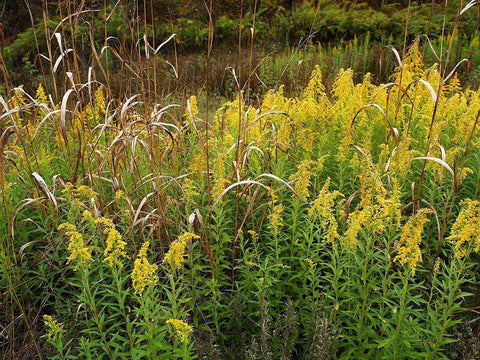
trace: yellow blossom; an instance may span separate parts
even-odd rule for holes
[[[417,265],[422,261],[422,256],[420,246],[422,239],[422,233],[425,223],[429,221],[426,216],[432,212],[430,209],[421,209],[414,215],[410,217],[404,226],[400,239],[397,244],[397,251],[398,253],[395,260],[400,262],[403,266],[406,264],[411,271],[412,276],[414,276]]]
[[[168,264],[172,269],[183,268],[184,261],[184,257],[183,257],[185,250],[188,241],[201,238],[197,235],[187,232],[179,237],[171,243],[169,250],[165,255],[163,262],[164,264]]]
[[[279,231],[279,230],[283,225],[283,219],[281,215],[283,211],[284,207],[282,204],[276,204],[278,205],[274,205],[272,210],[269,216],[270,222],[270,227],[275,235],[276,236],[278,235]]]
[[[480,200],[474,200],[468,199],[463,202],[463,208],[460,212],[452,228],[451,234],[448,238],[449,242],[454,244],[456,258],[461,258],[467,255],[472,250],[476,252],[480,251]]]
[[[186,178],[184,184],[182,187],[183,193],[182,197],[185,202],[187,203],[191,203],[193,202],[195,197],[199,196],[199,194],[196,190],[196,188],[195,184],[191,179],[187,178],[187,180]]]
[[[75,225],[68,223],[62,223],[58,228],[58,230],[66,230],[65,234],[69,239],[68,250],[70,254],[67,259],[69,263],[76,262],[75,269],[81,268],[85,268],[92,259],[92,247],[87,247],[87,242],[84,238],[82,234],[77,231]]]
[[[316,163],[310,160],[304,160],[298,165],[297,172],[291,175],[289,179],[295,182],[294,188],[297,194],[300,201],[305,201],[309,195],[309,191],[308,189],[310,181],[310,178],[313,174],[311,170],[312,166]]]
[[[334,214],[335,200],[338,197],[344,196],[338,191],[329,192],[330,177],[328,178],[321,190],[318,196],[307,213],[310,218],[314,218],[318,217],[320,220],[320,229],[326,233],[325,237],[327,241],[333,243],[335,239],[339,238],[339,235],[337,231],[338,225]]]
[[[95,222],[95,220],[91,211],[87,210],[86,209],[83,213],[83,218],[86,222],[90,224],[94,224]]]
[[[123,199],[124,197],[124,192],[122,190],[118,190],[117,192],[116,190],[114,197],[115,201],[119,201]]]
[[[368,208],[366,209],[358,210],[350,214],[348,221],[348,227],[344,235],[341,239],[343,246],[349,249],[353,250],[357,248],[358,242],[358,234],[362,228],[370,220],[372,216],[371,212]]]
[[[115,227],[108,227],[104,230],[104,234],[107,235],[106,246],[104,252],[105,260],[111,268],[115,265],[121,266],[122,265],[119,259],[122,257],[126,257],[126,254],[124,250],[126,245],[125,241],[122,240],[121,234],[117,231]]]
[[[94,191],[90,188],[84,185],[82,185],[78,187],[75,192],[79,195],[87,199],[96,199],[98,195],[98,193]]]
[[[40,83],[37,89],[35,98],[38,103],[41,104],[47,104],[47,97],[45,93],[44,87]]]
[[[192,331],[192,327],[184,321],[176,319],[168,319],[165,323],[172,325],[173,328],[175,333],[179,338],[181,342],[186,343],[188,343],[189,339],[189,335],[190,335]]]
[[[48,315],[44,315],[43,318],[47,331],[46,335],[43,337],[45,337],[50,340],[56,340],[60,334],[65,332],[63,324],[58,322],[51,317],[53,316]]]
[[[146,286],[155,284],[158,280],[156,273],[158,267],[154,264],[150,264],[147,258],[147,254],[149,243],[147,240],[142,246],[134,263],[134,268],[131,275],[132,281],[132,285],[134,289],[135,293],[141,295],[144,291]]]

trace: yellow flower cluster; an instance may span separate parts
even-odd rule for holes
[[[361,229],[370,221],[372,217],[372,213],[369,208],[365,208],[354,212],[349,216],[348,221],[348,227],[345,233],[341,239],[342,245],[348,249],[355,250],[358,244],[358,235]]]
[[[64,223],[58,226],[58,231],[65,230],[65,235],[69,238],[68,251],[71,253],[68,257],[68,263],[76,262],[75,269],[81,268],[81,269],[85,268],[92,259],[92,247],[87,247],[87,242],[81,233],[78,232],[76,226],[72,224],[68,223]]]
[[[114,197],[115,201],[119,201],[123,199],[124,197],[124,192],[122,190],[118,190],[117,192],[116,190]]]
[[[163,263],[169,265],[173,269],[179,268],[183,268],[184,261],[184,257],[183,257],[185,250],[188,241],[195,239],[199,239],[200,237],[192,233],[187,232],[179,237],[171,243],[169,250],[165,255]]]
[[[311,177],[313,174],[311,167],[316,164],[310,160],[304,160],[298,165],[297,172],[291,175],[289,179],[290,180],[295,182],[294,188],[298,196],[300,201],[304,201],[308,198],[309,194],[309,190],[308,189]]]
[[[58,337],[58,335],[65,332],[63,324],[58,322],[51,317],[53,316],[48,315],[44,315],[43,318],[45,325],[47,328],[47,332],[45,336],[47,339],[52,340],[56,340]]]
[[[325,237],[326,241],[333,244],[335,239],[339,238],[338,229],[338,225],[334,213],[335,201],[337,197],[342,197],[343,195],[338,191],[329,192],[330,178],[328,178],[308,212],[308,216],[313,219],[318,217],[320,220],[320,229],[326,233]]]
[[[98,195],[99,194],[91,189],[91,188],[84,185],[81,185],[75,190],[76,194],[83,197],[87,199],[96,199]]]
[[[185,202],[187,203],[191,203],[194,201],[195,197],[199,196],[199,194],[196,190],[196,188],[195,184],[191,179],[187,178],[187,180],[186,178],[184,184],[182,187],[183,193],[182,197]]]
[[[466,256],[472,250],[476,252],[480,251],[480,200],[474,200],[468,199],[463,202],[464,207],[460,212],[452,228],[451,234],[448,241],[454,244],[455,250],[455,258],[461,258]]]
[[[37,89],[35,98],[38,104],[47,104],[48,99],[43,86],[41,85],[43,84],[39,84]]]
[[[190,335],[192,331],[192,327],[184,321],[176,319],[168,319],[165,323],[172,325],[173,328],[175,333],[179,338],[181,342],[186,343],[188,343],[189,339],[189,335]]]
[[[117,265],[121,267],[122,265],[119,259],[126,256],[125,250],[126,242],[122,240],[122,237],[111,220],[109,219],[100,218],[96,220],[100,223],[99,219],[100,220],[110,220],[102,223],[105,225],[111,223],[111,225],[107,225],[103,232],[107,237],[106,243],[106,247],[104,251],[105,260],[111,268]]]
[[[117,265],[121,267],[122,265],[119,259],[126,256],[125,250],[126,242],[122,240],[122,236],[115,227],[113,221],[108,218],[102,217],[94,220],[95,224],[104,226],[103,234],[107,235],[106,246],[104,252],[105,259],[104,261],[108,263],[110,267]],[[89,216],[87,213],[87,219]]]
[[[281,204],[277,204],[275,205],[274,205],[272,210],[269,216],[270,222],[270,227],[272,230],[275,236],[278,236],[279,230],[283,225],[283,219],[281,215],[285,207]]]
[[[428,222],[427,215],[432,213],[432,211],[428,209],[421,209],[414,215],[409,218],[404,226],[400,239],[397,244],[397,251],[398,253],[395,260],[400,262],[402,265],[406,265],[411,271],[412,276],[414,277],[417,265],[422,261],[422,256],[420,246],[422,239],[422,233],[425,223]]]
[[[147,258],[147,254],[149,243],[147,240],[142,246],[134,263],[134,268],[131,275],[132,281],[132,285],[134,289],[135,293],[141,295],[145,291],[146,286],[155,284],[158,280],[156,273],[158,266],[154,264],[150,264]]]
[[[225,163],[226,155],[223,153],[219,153],[214,164],[213,174],[214,176],[214,185],[212,190],[212,194],[214,199],[218,198],[225,189],[229,184],[229,181],[225,177]]]

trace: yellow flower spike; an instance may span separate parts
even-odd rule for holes
[[[183,268],[184,260],[183,254],[184,256],[186,246],[188,241],[195,239],[199,239],[200,237],[192,233],[187,232],[179,237],[171,243],[169,250],[165,255],[163,262],[164,264],[168,265],[173,269],[179,268]]]
[[[126,245],[126,242],[122,240],[121,234],[117,231],[115,227],[108,227],[104,230],[104,234],[107,235],[106,246],[104,253],[105,258],[104,261],[107,262],[110,267],[114,267],[115,265],[122,266],[121,261],[120,263],[120,258],[127,256],[124,250]]]
[[[91,224],[95,224],[95,220],[91,211],[87,210],[86,209],[83,213],[83,218],[87,223]]]
[[[63,324],[58,322],[51,317],[53,316],[48,315],[44,315],[43,318],[45,325],[47,329],[47,333],[43,336],[50,340],[56,340],[60,334],[65,332]]]
[[[87,199],[96,199],[98,195],[98,193],[94,191],[90,188],[84,185],[82,185],[75,190],[76,194],[81,196]]]
[[[372,216],[372,212],[368,208],[366,209],[359,210],[350,214],[348,221],[348,228],[345,233],[341,239],[342,245],[349,249],[354,250],[357,248],[358,242],[358,235],[363,226],[370,220]]]
[[[189,335],[190,335],[192,331],[192,327],[184,321],[176,319],[168,319],[165,323],[172,325],[173,328],[176,335],[179,337],[180,341],[186,344],[189,340]]]
[[[200,194],[195,190],[197,189],[194,182],[190,179],[188,178],[186,179],[185,180],[184,184],[182,187],[183,193],[182,197],[183,199],[186,203],[190,203],[194,202],[195,197],[199,196]]]
[[[74,267],[75,270],[80,269],[78,268],[84,269],[92,259],[92,247],[87,246],[87,242],[81,233],[78,232],[75,225],[68,223],[62,223],[58,228],[58,230],[65,230],[65,236],[67,236],[69,240],[68,248],[67,248],[70,253],[67,259],[69,263],[76,263]]]
[[[338,191],[329,192],[330,177],[328,178],[308,212],[309,218],[314,218],[318,217],[320,220],[320,226],[321,230],[326,232],[326,241],[333,244],[335,239],[339,238],[338,229],[338,225],[334,213],[335,201],[337,197],[343,197],[343,195]]]
[[[281,215],[285,207],[281,204],[276,204],[278,205],[274,205],[272,210],[269,216],[270,222],[270,227],[276,236],[278,236],[279,230],[283,225],[283,219]]]
[[[115,201],[119,201],[123,199],[124,197],[124,192],[122,190],[118,190],[117,192],[116,190],[114,197]]]
[[[225,163],[226,155],[223,153],[219,153],[214,164],[213,172],[214,178],[214,185],[212,190],[212,194],[214,199],[218,198],[225,189],[229,184],[229,181],[225,177]]]
[[[147,254],[149,243],[147,240],[142,246],[134,263],[134,268],[131,275],[132,281],[132,285],[134,289],[135,294],[142,295],[145,289],[149,285],[154,285],[158,281],[158,277],[156,273],[158,266],[154,264],[150,264],[147,258]]]
[[[41,104],[47,104],[48,99],[43,86],[41,85],[43,84],[39,84],[37,89],[35,98],[38,103]]]
[[[480,250],[480,200],[474,200],[468,199],[463,202],[463,208],[460,212],[452,228],[451,233],[447,240],[454,244],[455,252],[455,258],[461,258],[466,256],[470,251],[479,252]]]
[[[422,239],[422,233],[425,223],[429,221],[427,215],[432,213],[432,210],[428,209],[421,209],[414,215],[410,217],[404,226],[400,239],[397,244],[396,248],[398,253],[395,260],[400,262],[402,265],[406,265],[411,271],[412,276],[414,277],[417,265],[422,261],[422,256],[420,246]]]
[[[313,174],[311,169],[315,162],[311,160],[304,160],[298,165],[296,173],[291,175],[289,178],[292,181],[296,181],[294,187],[295,190],[301,202],[305,201],[309,195],[309,190],[308,188],[310,183],[310,179]]]

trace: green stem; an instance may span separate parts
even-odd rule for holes
[[[441,320],[442,325],[436,336],[436,340],[433,345],[429,358],[433,360],[438,351],[446,330],[447,330],[447,319],[452,315],[452,311],[453,303],[455,300],[457,291],[459,287],[459,281],[464,269],[467,256],[464,256],[456,275],[453,287],[448,293],[448,298],[447,309],[443,312]],[[454,269],[455,260],[453,261],[450,267],[449,277],[450,279]]]
[[[98,311],[96,307],[95,300],[91,292],[90,285],[88,279],[87,269],[82,270],[82,278],[84,285],[84,290],[87,296],[88,304],[92,310],[93,316],[94,321],[97,326],[103,342],[105,346],[105,349],[110,359],[113,360],[115,359],[108,344],[103,327],[100,321]]]
[[[406,298],[407,295],[410,276],[410,270],[408,269],[407,268],[405,277],[403,278],[404,282],[401,301],[400,306],[395,333],[394,343],[394,347],[393,352],[394,350],[393,359],[396,360],[398,357],[398,343],[402,327],[402,323],[405,310]]]
[[[117,298],[122,314],[123,317],[125,321],[128,338],[129,340],[130,352],[134,347],[132,331],[132,326],[130,320],[127,315],[125,309],[125,304],[122,295],[122,291],[119,274],[120,276],[120,271],[117,267],[113,271],[113,272],[115,279],[117,294]]]

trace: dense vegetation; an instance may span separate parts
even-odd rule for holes
[[[448,7],[434,3],[345,2],[245,1],[240,17],[234,2],[226,1],[192,14],[193,2],[148,1],[136,7],[125,2],[103,6],[92,1],[94,11],[69,8],[74,2],[61,2],[42,8],[30,8],[35,28],[25,30],[4,47],[3,90],[0,105],[0,359],[476,359],[480,356],[479,325],[476,311],[480,305],[478,254],[480,247],[480,134],[480,93],[474,71],[479,43],[475,20],[476,2],[453,1]],[[288,41],[297,41],[307,33],[314,36],[300,48],[287,47],[265,58],[254,51],[254,38],[238,29],[255,25],[263,52],[277,46],[268,27],[275,26]],[[313,35],[311,15],[319,21],[336,11],[346,27],[362,25],[368,28],[346,30]],[[232,41],[239,41],[237,52],[222,59],[236,59],[238,65],[225,69],[217,59]],[[203,38],[190,44],[179,28],[185,18],[193,22],[184,28]],[[206,48],[203,62],[176,47]],[[143,21],[124,22],[131,6],[143,16]],[[428,27],[432,38],[404,32],[410,23],[419,35]],[[399,27],[382,28],[367,22],[366,18]],[[405,43],[403,49],[381,46],[389,41]],[[169,20],[160,21],[162,5],[169,9]],[[15,78],[12,73],[23,67],[28,73]],[[371,60],[375,48],[383,66]],[[13,86],[18,79],[30,80],[25,86]],[[460,59],[464,54],[473,56],[472,63]],[[222,82],[214,77],[215,71],[224,73]],[[54,9],[59,13],[51,18],[45,15]],[[218,44],[223,30],[225,45]],[[357,25],[349,17],[359,15]],[[299,19],[311,27],[302,29]]]

